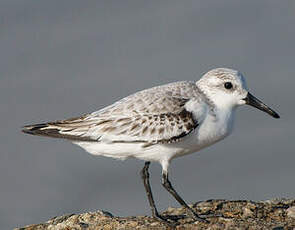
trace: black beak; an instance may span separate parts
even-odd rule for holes
[[[250,105],[258,109],[267,113],[275,118],[280,118],[280,116],[273,110],[258,99],[248,92],[247,97],[243,99],[246,101],[246,104]]]

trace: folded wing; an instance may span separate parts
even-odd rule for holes
[[[143,142],[148,144],[165,143],[169,143],[177,141],[190,133],[197,128],[200,122],[197,116],[186,108],[187,102],[193,99],[198,103],[195,84],[188,82],[178,82],[142,91],[125,98],[99,111],[75,118],[59,121],[27,126],[24,127],[23,131],[30,134],[37,135],[68,139],[74,141],[92,141],[129,142]]]

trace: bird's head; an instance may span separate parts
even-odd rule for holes
[[[210,71],[205,74],[196,84],[203,92],[208,98],[208,99],[212,101],[216,107],[223,109],[231,109],[244,104],[250,105],[254,107],[267,113],[275,118],[279,118],[279,115],[273,110],[251,94],[249,93],[244,76],[238,71],[232,69],[224,68],[218,68]]]

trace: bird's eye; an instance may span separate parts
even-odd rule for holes
[[[227,89],[231,89],[233,86],[231,82],[226,82],[224,85],[225,88]]]

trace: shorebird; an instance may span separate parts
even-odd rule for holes
[[[239,71],[226,68],[218,68],[207,72],[198,82],[182,81],[158,86],[141,91],[126,97],[100,110],[74,118],[39,124],[24,126],[22,131],[29,134],[66,139],[80,146],[91,154],[121,159],[134,158],[146,161],[141,174],[153,217],[165,222],[172,222],[159,214],[155,205],[149,180],[149,168],[150,162],[159,162],[162,167],[162,184],[171,195],[186,209],[188,214],[196,221],[207,221],[197,214],[181,197],[173,187],[168,177],[168,168],[172,159],[196,152],[223,139],[232,132],[236,108],[245,104],[253,106],[267,113],[275,118],[280,118],[277,113],[255,97],[248,91],[245,79]]]

